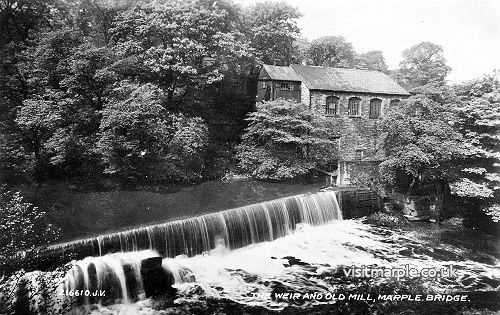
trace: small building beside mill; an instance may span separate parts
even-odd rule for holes
[[[312,110],[324,116],[331,122],[332,138],[336,140],[338,147],[338,161],[334,161],[330,169],[326,170],[336,175],[334,179],[338,185],[354,184],[376,178],[378,166],[384,154],[380,144],[381,120],[391,107],[398,106],[400,101],[410,96],[408,92],[384,73],[377,71],[299,65],[281,66],[263,65],[259,75],[257,94],[257,102],[280,99],[290,100],[300,102]]]

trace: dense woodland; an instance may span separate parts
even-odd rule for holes
[[[234,160],[234,146],[246,125],[245,116],[255,108],[256,77],[261,64],[276,64],[305,63],[318,65],[380,70],[389,73],[381,51],[357,54],[350,43],[340,36],[323,37],[310,42],[301,38],[297,20],[302,14],[284,2],[263,2],[247,7],[241,7],[227,1],[170,1],[54,0],[25,1],[1,0],[0,5],[0,43],[1,47],[0,102],[2,115],[0,122],[0,180],[10,183],[109,177],[127,182],[158,181],[194,182],[223,176]],[[403,80],[408,78],[418,84],[430,79],[414,73],[413,65],[420,64],[408,51],[398,75]],[[420,71],[442,82],[448,69],[444,64],[441,68],[434,65]],[[440,52],[438,46],[428,43],[421,48],[437,56]]]
[[[497,72],[457,85],[447,84],[446,77],[449,71],[440,46],[427,41],[404,50],[399,70],[389,70],[380,51],[357,52],[343,36],[326,36],[310,41],[301,37],[297,22],[302,13],[284,2],[266,1],[243,7],[229,1],[194,0],[137,1],[127,0],[0,0],[0,182],[4,184],[0,196],[1,222],[0,245],[13,240],[7,238],[11,219],[22,220],[28,225],[44,216],[31,205],[23,202],[21,195],[8,191],[20,184],[39,184],[49,181],[73,181],[109,179],[124,183],[194,183],[223,176],[229,172],[241,172],[260,179],[275,180],[303,179],[312,169],[335,158],[335,152],[329,152],[328,123],[298,105],[282,101],[255,105],[256,82],[260,65],[293,63],[377,70],[387,73],[414,94],[399,109],[389,113],[383,120],[386,158],[379,168],[382,184],[406,193],[431,183],[458,200],[457,209],[472,209],[466,215],[484,218],[488,222],[498,222],[500,215],[498,201],[500,181],[499,171],[500,85]],[[44,242],[40,239],[30,243],[8,244],[12,250]],[[53,235],[55,230],[51,227],[45,232]]]

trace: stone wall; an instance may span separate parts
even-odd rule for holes
[[[380,138],[383,118],[387,113],[391,105],[391,100],[402,100],[405,96],[340,92],[310,90],[306,91],[310,98],[309,102],[305,102],[313,110],[317,113],[325,117],[330,128],[335,136],[340,137],[339,152],[339,173],[338,184],[354,184],[364,186],[361,182],[370,180],[378,177],[378,165],[385,155]],[[326,115],[325,110],[326,100],[327,96],[334,96],[339,98],[337,110],[337,115]],[[348,116],[348,102],[351,97],[356,97],[360,99],[360,116]],[[370,102],[374,98],[381,99],[381,105],[380,118],[376,119],[369,118]],[[307,95],[303,90],[302,95]]]
[[[301,83],[300,87],[301,91],[301,103],[305,104],[309,106],[310,106],[310,92],[309,90],[304,83]]]
[[[359,93],[350,93],[323,91],[318,91],[314,90],[310,92],[310,107],[319,114],[324,115],[325,111],[326,97],[331,95],[339,98],[337,115],[333,116],[326,116],[327,120],[331,122],[331,128],[341,137],[340,150],[340,159],[344,161],[367,160],[380,160],[383,156],[380,145],[379,138],[381,131],[381,120],[389,109],[391,100],[402,99],[398,96],[379,95]],[[381,117],[378,119],[369,119],[370,100],[375,98],[382,100],[381,111]],[[360,116],[348,116],[348,102],[351,97],[356,97],[360,98]]]

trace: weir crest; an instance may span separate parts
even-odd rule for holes
[[[90,256],[101,256],[111,253],[146,250],[154,250],[164,257],[174,257],[178,255],[192,256],[210,251],[218,245],[222,245],[230,250],[243,247],[260,242],[271,241],[289,234],[300,224],[319,225],[335,220],[341,220],[342,216],[335,192],[319,192],[319,193],[300,195],[283,198],[186,219],[143,227],[50,246],[48,252],[61,255],[72,253],[79,258]]]

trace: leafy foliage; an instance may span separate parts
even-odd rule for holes
[[[461,172],[462,178],[451,186],[457,195],[464,197],[481,199],[483,208],[497,223],[499,218],[498,205],[498,199],[500,195],[500,154],[499,150],[500,144],[500,85],[497,72],[482,78],[463,83],[454,87],[459,97],[461,102],[451,108],[457,116],[455,125],[457,129],[463,136],[465,141],[473,146],[474,154],[470,156]]]
[[[338,67],[345,68],[349,68],[353,67],[355,54],[352,44],[348,42],[341,36],[325,36],[312,41],[309,50],[309,56],[312,61],[313,65],[320,66]]]
[[[192,180],[201,178],[201,174],[203,167],[203,155],[207,141],[207,128],[199,118],[187,118],[182,115],[175,115],[167,112],[161,103],[165,97],[162,90],[151,84],[140,85],[123,82],[116,90],[119,98],[104,109],[100,129],[99,140],[97,144],[97,151],[102,157],[106,167],[105,172],[136,180],[141,178],[160,179]]]
[[[22,133],[26,150],[33,153],[37,163],[35,171],[42,171],[42,169],[48,161],[49,157],[48,148],[44,145],[49,142],[60,123],[62,119],[61,114],[61,110],[56,100],[46,99],[38,97],[23,101],[23,106],[20,110],[17,116],[16,121]],[[50,95],[56,97],[56,95]]]
[[[381,51],[371,51],[355,56],[355,66],[357,69],[372,70],[384,72],[388,72],[388,67],[386,63],[385,64],[385,59]]]
[[[50,24],[50,10],[56,10],[55,1],[50,0],[18,0],[14,1],[10,0],[2,0],[0,3],[0,26],[0,47],[2,47],[8,43],[26,41],[35,30]]]
[[[403,60],[400,64],[399,75],[400,80],[412,87],[417,87],[429,84],[444,83],[445,79],[451,68],[446,65],[446,61],[443,55],[443,50],[441,46],[428,42],[423,42],[403,51]]]
[[[72,265],[68,264],[62,267],[58,267],[56,270],[49,272],[43,272],[37,271],[28,273],[22,269],[17,271],[9,277],[0,278],[0,312],[3,314],[24,314],[33,313],[33,308],[36,308],[36,313],[51,314],[67,314],[76,303],[76,297],[66,297],[63,299],[57,298],[62,284],[64,284],[67,274]]]
[[[232,33],[227,27],[225,20],[226,11],[220,10],[211,10],[199,5],[194,1],[166,1],[162,3],[148,4],[133,7],[119,14],[111,31],[113,39],[116,43],[116,48],[124,62],[132,62],[134,71],[139,71],[140,77],[146,76],[149,82],[156,84],[167,92],[170,100],[177,91],[194,87],[208,85],[221,80],[220,63],[225,61],[225,57],[232,58],[231,54],[237,54],[245,45],[239,42],[238,34]]]
[[[78,32],[71,29],[65,29],[46,32],[35,47],[28,49],[25,53],[25,58],[20,67],[26,80],[28,94],[18,108],[14,132],[18,134],[25,150],[35,161],[32,166],[25,164],[24,168],[32,168],[31,172],[37,180],[57,176],[54,174],[69,175],[95,171],[96,157],[92,154],[99,123],[99,111],[104,105],[110,85],[110,74],[106,67],[111,63],[112,57],[105,49],[100,49],[82,42]]]
[[[0,16],[9,15],[7,28],[14,28],[26,22],[26,31],[21,39],[6,34],[0,62],[0,104],[3,114],[0,118],[0,135],[2,179],[12,182],[16,178],[34,179],[38,181],[71,176],[98,176],[121,173],[113,171],[112,154],[103,154],[106,148],[96,146],[109,140],[104,117],[121,116],[116,113],[126,107],[123,102],[128,98],[119,92],[125,81],[138,86],[154,85],[161,90],[162,101],[153,103],[170,111],[162,110],[162,132],[169,134],[162,142],[162,165],[169,168],[159,177],[192,180],[199,180],[204,172],[203,148],[209,141],[207,127],[198,117],[215,121],[241,121],[252,105],[253,96],[247,96],[247,83],[254,73],[261,56],[256,56],[257,45],[273,34],[272,30],[259,24],[280,25],[285,22],[293,26],[298,13],[294,8],[265,3],[244,10],[230,2],[191,1],[171,0],[152,2],[82,0],[66,2],[43,2],[8,1],[0,5]],[[286,47],[299,29],[291,27],[272,40],[275,47]],[[160,151],[156,147],[159,136],[143,139],[141,152]],[[133,178],[151,178],[149,169],[139,167]],[[131,143],[115,135],[112,142],[117,146],[128,147]],[[273,7],[273,12],[261,9]],[[185,133],[180,133],[179,128],[185,128]],[[145,163],[147,156],[138,160]],[[132,170],[133,166],[122,168]]]
[[[404,190],[412,190],[416,185],[443,182],[448,182],[457,177],[456,169],[457,161],[461,161],[472,153],[472,148],[464,140],[462,135],[453,129],[452,124],[454,117],[445,105],[432,99],[432,94],[436,91],[431,91],[427,94],[420,94],[413,96],[401,103],[401,109],[392,109],[383,120],[384,142],[387,158],[380,166],[381,177],[385,182],[396,185]]]
[[[188,118],[182,115],[177,115],[172,117],[175,131],[170,139],[168,153],[165,158],[165,162],[164,166],[167,173],[175,179],[180,179],[186,181],[198,181],[202,179],[205,172],[206,154],[208,143],[208,128],[200,118]]]
[[[292,59],[293,63],[314,65],[319,66],[339,67],[346,68],[353,68],[365,70],[373,70],[388,73],[388,67],[382,52],[375,50],[360,54],[356,53],[352,45],[341,36],[324,36],[310,42],[304,38],[296,38],[293,44],[293,55]]]
[[[499,84],[495,74],[451,87],[439,83],[435,84],[431,83],[415,89],[416,94],[400,104],[403,110],[392,110],[384,120],[385,146],[388,159],[380,164],[382,179],[402,190],[408,191],[421,185],[432,184],[440,186],[455,196],[456,207],[468,210],[462,212],[466,218],[465,223],[471,226],[478,222],[487,230],[494,230],[490,220],[497,222],[499,217],[497,204],[500,179],[498,168],[499,125],[500,109]],[[490,221],[483,219],[488,215]]]
[[[14,183],[26,181],[31,177],[29,170],[33,167],[26,167],[33,162],[23,148],[18,138],[14,138],[14,135],[4,134],[0,134],[0,183],[10,182]]]
[[[46,213],[31,204],[24,201],[20,193],[10,191],[4,186],[0,186],[0,265],[3,265],[20,252],[31,250],[39,246],[47,245],[58,237],[59,230],[46,222]]]
[[[243,19],[242,32],[246,35],[260,62],[267,64],[272,64],[277,60],[281,64],[288,64],[292,61],[294,39],[298,37],[300,30],[297,25],[297,19],[302,16],[299,11],[283,1],[275,2],[271,1],[257,2],[243,11]]]
[[[218,140],[208,129],[221,123],[236,125],[238,130],[243,130],[245,114],[253,108],[258,69],[261,63],[286,65],[292,62],[318,65],[387,71],[387,66],[380,50],[356,54],[351,43],[340,36],[325,36],[310,42],[300,37],[297,21],[302,13],[285,2],[264,1],[248,6],[239,6],[229,0],[217,1],[202,0],[118,1],[83,0],[79,1],[0,0],[0,180],[11,183],[31,179],[38,181],[76,176],[114,176],[136,180],[154,180],[197,181],[207,177],[207,149],[215,151],[214,147],[234,147],[234,142],[220,146]],[[400,82],[409,85],[416,95],[403,103],[403,112],[392,111],[384,121],[388,159],[381,165],[382,175],[387,182],[405,189],[431,182],[452,183],[452,192],[473,200],[487,213],[496,216],[499,187],[499,86],[497,73],[449,88],[444,81],[450,69],[446,64],[441,46],[425,41],[405,50],[400,69],[393,74]],[[299,177],[335,157],[327,132],[336,133],[343,125],[330,126],[301,106],[280,102],[260,105],[258,111],[247,117],[249,125],[237,152],[241,168],[259,178],[279,179]],[[220,155],[231,161],[229,149]]]
[[[311,44],[306,38],[298,38],[294,40],[293,45],[293,50],[292,63],[297,64],[312,64],[312,61],[310,60],[309,51]]]
[[[324,122],[312,112],[306,109],[306,105],[282,100],[259,103],[256,112],[249,114],[247,120],[249,124],[245,131],[238,149],[239,166],[246,172],[255,178],[276,180],[297,178],[306,174],[314,168],[334,158],[336,153],[332,150],[334,142],[330,138],[328,131],[324,126]]]

